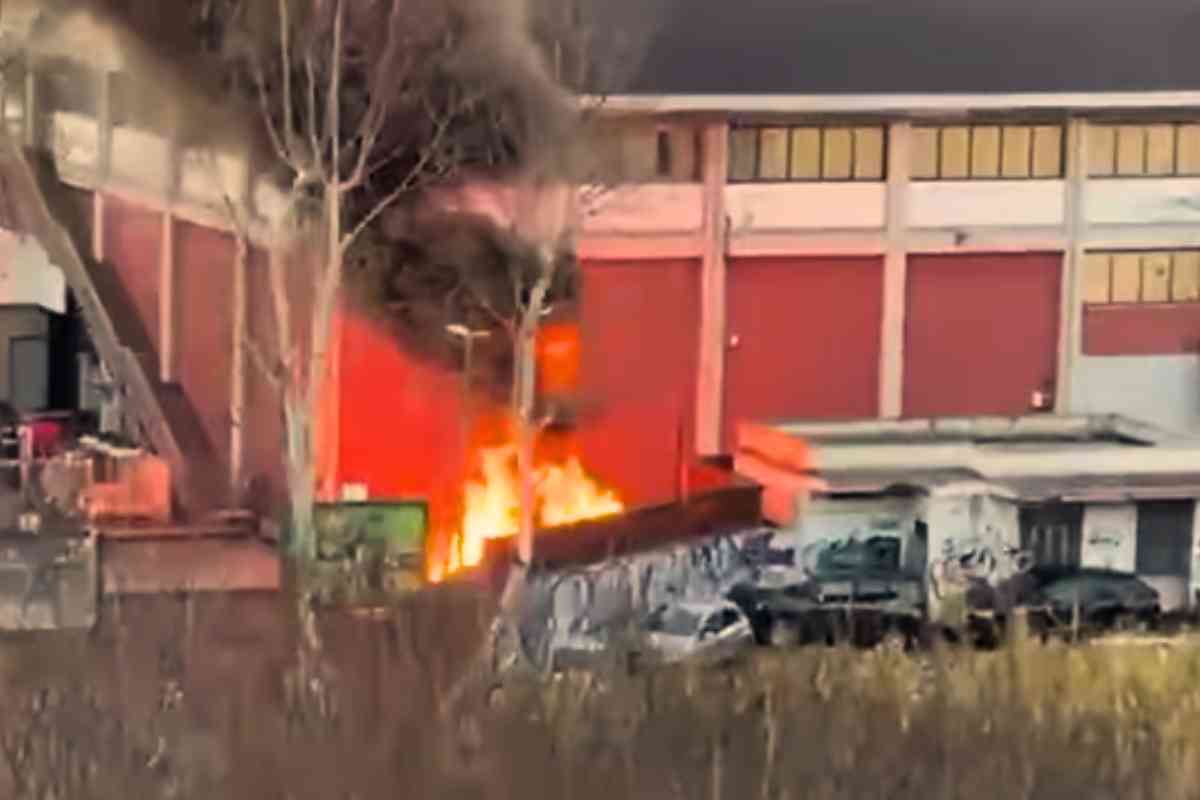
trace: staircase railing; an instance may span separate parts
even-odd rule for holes
[[[188,462],[168,421],[153,381],[144,368],[136,353],[121,341],[113,320],[98,292],[90,271],[72,235],[62,223],[51,206],[51,198],[61,191],[57,176],[47,156],[24,151],[0,125],[0,177],[9,207],[18,217],[25,231],[35,236],[46,250],[51,262],[63,270],[67,282],[76,297],[100,356],[111,369],[124,395],[124,407],[155,451],[166,459],[171,468],[176,498],[185,511],[198,511],[204,504],[194,484]]]

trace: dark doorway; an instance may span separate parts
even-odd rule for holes
[[[1081,563],[1083,516],[1084,507],[1080,504],[1048,504],[1039,506],[1029,506],[1021,509],[1019,518],[1021,547],[1032,554],[1036,565],[1049,566],[1080,567]]]

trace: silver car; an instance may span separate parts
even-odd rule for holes
[[[681,602],[662,605],[650,614],[644,625],[647,655],[654,660],[663,663],[672,663],[697,657],[718,660],[728,657],[753,644],[753,631],[749,620],[737,605],[729,601],[709,602]]]

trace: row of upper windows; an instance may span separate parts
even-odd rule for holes
[[[1083,302],[1088,304],[1200,302],[1200,250],[1138,251],[1094,251],[1086,254],[1082,271],[1082,286]]]
[[[913,126],[910,155],[913,180],[1022,179],[1054,179],[1063,177],[1065,160],[1065,127],[1051,124],[1024,125],[977,124],[967,125]],[[730,135],[729,177],[731,181],[878,180],[884,179],[885,127],[797,127],[755,126],[735,128]],[[1092,124],[1087,127],[1088,174],[1093,177],[1200,176],[1200,123],[1154,123],[1150,124]]]

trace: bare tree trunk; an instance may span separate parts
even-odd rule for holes
[[[236,507],[241,501],[245,433],[244,429],[246,376],[245,371],[246,310],[246,274],[248,266],[248,243],[241,230],[235,227],[235,241],[236,251],[233,276],[233,317],[232,324],[233,349],[231,355],[230,431],[230,487],[231,499]]]
[[[520,512],[517,542],[517,555],[522,564],[530,564],[533,553],[533,538],[535,526],[536,480],[534,457],[534,450],[536,443],[537,425],[534,419],[536,395],[536,320],[530,320],[538,311],[532,308],[526,314],[519,331],[516,346],[516,370],[514,392],[516,427],[518,471],[520,486]]]

